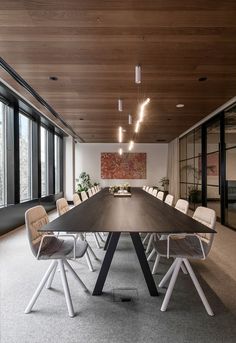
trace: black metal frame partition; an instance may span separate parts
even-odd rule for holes
[[[24,214],[25,210],[33,205],[41,203],[45,206],[46,210],[50,210],[55,207],[55,202],[57,198],[62,196],[63,190],[63,138],[66,134],[44,117],[34,108],[0,81],[0,100],[8,106],[6,136],[6,157],[7,185],[6,189],[7,193],[7,204],[0,208],[0,214],[1,218],[0,225],[0,235],[5,233],[24,223]],[[19,118],[20,112],[30,119],[32,124],[32,158],[31,162],[32,168],[31,174],[32,180],[32,199],[24,202],[20,202],[20,160],[19,137]],[[41,126],[46,127],[48,134],[48,149],[49,161],[54,162],[49,164],[48,176],[49,194],[42,198],[41,195],[41,153],[40,130]],[[55,170],[54,147],[54,135],[60,137],[60,191],[56,196],[55,191]]]
[[[226,203],[226,155],[225,132],[225,112],[229,109],[227,108],[220,112],[202,124],[186,134],[180,138],[180,145],[182,139],[186,138],[186,150],[187,148],[187,135],[196,130],[201,130],[201,163],[202,167],[201,174],[201,178],[202,194],[201,203],[203,206],[207,206],[207,128],[215,122],[219,121],[220,132],[219,153],[219,182],[220,204],[220,222],[225,225],[235,230],[236,228],[229,225],[226,221],[225,213]],[[181,174],[181,162],[186,161],[181,159],[181,155],[179,159],[180,171]],[[186,177],[186,186],[187,188],[188,183]],[[185,183],[180,181],[180,185]],[[230,108],[236,105],[236,104],[230,106]]]

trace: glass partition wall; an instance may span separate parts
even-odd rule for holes
[[[5,205],[7,201],[7,195],[6,197],[7,192],[6,171],[6,128],[7,127],[6,122],[7,118],[6,113],[6,107],[4,103],[0,101],[0,207]]]
[[[201,155],[202,151],[201,136],[201,130],[198,129],[191,132],[180,140],[180,193],[181,198],[189,200],[191,209],[195,209],[198,204],[202,202],[201,182]]]
[[[179,157],[180,179],[180,194],[181,198],[186,199],[190,202],[190,208],[193,210],[200,205],[206,206],[215,210],[218,218],[222,223],[236,229],[236,105],[220,113],[186,135],[180,138],[180,153]]]

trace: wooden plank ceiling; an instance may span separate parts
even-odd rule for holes
[[[0,0],[0,55],[9,64],[69,123],[84,142],[117,142],[117,131],[119,124],[125,129],[124,140],[128,141],[133,137],[134,125],[128,126],[128,113],[132,114],[134,123],[137,117],[139,104],[146,97],[150,97],[151,101],[147,108],[145,119],[139,134],[135,136],[135,142],[169,142],[236,94],[236,1],[232,0],[152,0],[109,0],[64,0]],[[137,86],[134,81],[134,67],[139,64],[142,68],[142,84]],[[27,97],[27,93],[14,84],[13,80],[1,70],[0,75]],[[123,98],[123,112],[118,112],[117,98]],[[177,103],[184,103],[184,108],[176,108]],[[57,81],[50,80],[49,76],[57,76]],[[207,77],[206,81],[199,82],[200,77]]]

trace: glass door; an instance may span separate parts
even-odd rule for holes
[[[207,125],[206,130],[206,138],[207,142],[206,147],[206,195],[207,207],[211,208],[215,210],[219,220],[221,217],[221,207],[220,184],[220,136],[221,138],[220,131],[220,119],[217,119]]]
[[[225,148],[226,170],[225,195],[225,224],[234,228],[236,228],[236,107],[235,107],[225,112]]]

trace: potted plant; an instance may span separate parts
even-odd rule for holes
[[[80,193],[83,191],[85,191],[87,192],[90,187],[91,189],[92,185],[91,180],[89,174],[85,173],[87,172],[83,172],[79,175],[79,179],[76,179],[77,183],[77,192]]]
[[[188,187],[188,192],[189,202],[192,203],[196,204],[197,203],[201,203],[202,199],[202,191],[198,189],[200,182],[200,180],[201,174],[197,168],[191,165],[187,165],[183,167],[182,170],[186,170],[186,171],[188,175],[192,174],[194,182],[194,185]]]
[[[164,191],[168,191],[169,181],[170,180],[166,177],[162,177],[160,181],[161,186],[162,186]]]

